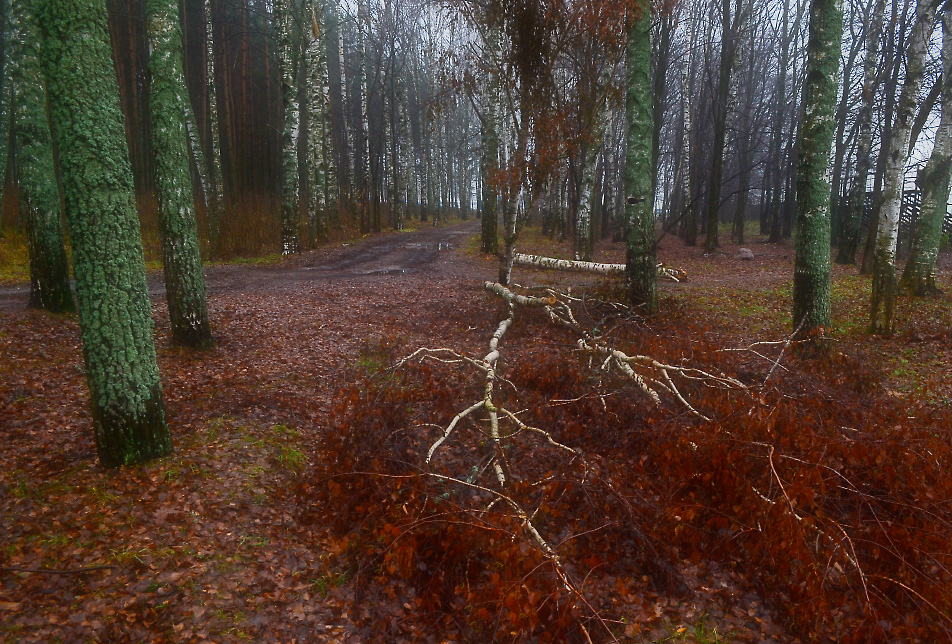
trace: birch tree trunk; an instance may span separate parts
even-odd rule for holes
[[[625,176],[627,230],[626,235],[626,257],[629,300],[632,305],[643,306],[646,311],[653,312],[658,309],[656,257],[652,188],[654,163],[651,157],[653,124],[651,72],[651,43],[652,5],[650,0],[638,0],[629,19],[626,53],[626,96],[627,146]]]
[[[150,98],[153,160],[160,232],[162,237],[163,267],[173,344],[206,349],[213,345],[207,310],[206,291],[191,191],[191,180],[186,129],[187,103],[182,62],[182,42],[177,2],[173,0],[148,0],[146,5],[147,31],[150,44],[149,67],[152,79]]]
[[[857,116],[857,140],[856,163],[850,192],[846,202],[836,263],[841,264],[854,264],[865,205],[867,179],[871,167],[873,138],[872,123],[873,109],[878,73],[880,46],[879,35],[882,31],[885,9],[885,0],[876,0],[866,31],[866,48],[863,65],[864,74],[860,107]]]
[[[10,6],[11,61],[6,65],[15,98],[12,102],[13,145],[8,152],[17,156],[16,166],[20,213],[26,222],[31,288],[28,306],[58,313],[73,311],[75,307],[69,283],[69,274],[60,209],[60,197],[55,171],[52,143],[46,107],[47,102],[39,56],[39,34],[32,11],[30,0],[13,0]]]
[[[916,229],[910,256],[906,263],[899,289],[917,296],[933,296],[941,293],[936,284],[937,261],[943,221],[947,213],[950,181],[952,170],[952,9],[947,3],[940,15],[943,33],[942,56],[941,120],[935,136],[934,148],[928,163],[917,178],[917,184],[922,192],[921,214]]]
[[[357,0],[357,48],[359,60],[357,85],[360,98],[360,118],[358,138],[359,151],[355,150],[355,171],[358,192],[357,207],[361,232],[370,232],[371,228],[370,197],[370,160],[369,139],[367,58],[365,30],[367,27],[366,0]]]
[[[285,256],[300,253],[299,222],[301,194],[299,176],[298,141],[301,126],[298,81],[299,67],[301,63],[300,48],[299,0],[279,0],[274,3],[274,21],[277,35],[281,81],[281,93],[283,117],[281,187],[281,226],[282,252]]]
[[[151,308],[146,288],[144,263],[132,179],[106,25],[106,8],[103,0],[40,0],[36,5],[42,35],[41,52],[48,88],[51,120],[61,162],[64,198],[73,253],[79,314],[97,449],[101,463],[107,467],[133,464],[170,453],[172,447],[167,425],[152,333]]]
[[[860,275],[872,275],[874,267],[876,243],[879,228],[878,221],[882,211],[884,181],[893,132],[899,83],[903,66],[904,36],[908,22],[907,17],[909,8],[916,4],[916,0],[892,0],[890,28],[884,32],[883,80],[879,81],[884,97],[883,106],[880,113],[881,131],[879,142],[879,149],[873,184],[873,215],[868,222],[866,236],[860,268]]]
[[[590,261],[592,249],[593,215],[593,196],[596,180],[597,161],[602,145],[606,122],[607,107],[600,99],[601,93],[610,81],[607,67],[599,74],[597,82],[593,79],[589,84],[588,93],[589,106],[584,117],[589,123],[589,131],[579,156],[581,177],[578,186],[576,216],[576,225],[574,239],[574,254],[576,260]]]
[[[925,71],[925,56],[934,27],[935,9],[933,0],[919,0],[906,54],[906,76],[898,103],[896,118],[891,139],[884,179],[883,202],[878,224],[878,230],[874,254],[873,275],[869,332],[877,334],[892,334],[894,326],[894,311],[898,288],[895,263],[899,216],[912,127],[919,101],[919,95]]]
[[[320,1],[310,0],[305,17],[310,23],[309,35],[306,39],[304,54],[307,125],[306,160],[306,172],[312,184],[309,191],[308,224],[310,242],[314,245],[326,242],[328,235],[329,184],[333,175],[329,170],[329,146],[327,141],[328,125],[330,121],[329,98],[325,37],[326,31],[322,26],[326,14]]]
[[[842,0],[812,0],[806,78],[803,90],[803,116],[798,144],[797,189],[798,210],[793,302],[793,326],[805,337],[825,334],[831,323],[830,300],[830,151],[834,135],[839,63],[843,20]]]
[[[498,126],[500,113],[498,85],[493,81],[485,83],[482,99],[483,109],[481,124],[481,157],[480,162],[482,190],[481,235],[481,249],[483,253],[494,255],[498,253],[498,191],[495,174],[498,170],[499,156],[499,145]],[[498,58],[500,33],[498,27],[490,27],[486,41],[487,57],[492,65]],[[495,74],[490,74],[490,79],[494,79]]]

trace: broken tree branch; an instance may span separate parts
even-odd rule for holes
[[[626,274],[626,264],[604,263],[576,260],[571,260],[519,253],[515,253],[513,257],[513,264],[532,268],[556,270],[575,272],[585,272],[606,275],[614,275],[621,276]],[[659,277],[669,279],[675,282],[686,281],[687,275],[684,270],[666,267],[659,263],[657,267]]]

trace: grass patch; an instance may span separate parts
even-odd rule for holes
[[[29,261],[26,235],[18,231],[4,231],[4,236],[0,238],[0,284],[7,285],[29,281]]]

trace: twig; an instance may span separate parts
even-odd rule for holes
[[[795,331],[786,339],[776,360],[767,375],[762,386],[765,386],[776,369],[784,353],[800,332],[806,323],[806,316],[804,316]]]
[[[0,571],[7,572],[13,572],[32,573],[58,575],[83,574],[99,570],[116,569],[116,565],[99,565],[75,569],[48,569],[34,568],[12,567],[0,566]]]

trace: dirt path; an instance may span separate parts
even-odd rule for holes
[[[457,247],[468,237],[478,230],[479,221],[471,221],[443,227],[425,225],[417,231],[398,234],[385,234],[354,244],[347,244],[325,247],[274,266],[213,265],[206,268],[206,285],[210,294],[288,291],[300,288],[300,283],[344,279],[374,279],[383,276],[438,270],[448,265],[437,261],[445,252]],[[0,312],[26,309],[30,287],[27,282],[10,286],[0,287]],[[153,271],[148,274],[149,294],[154,298],[165,294],[162,272]]]

